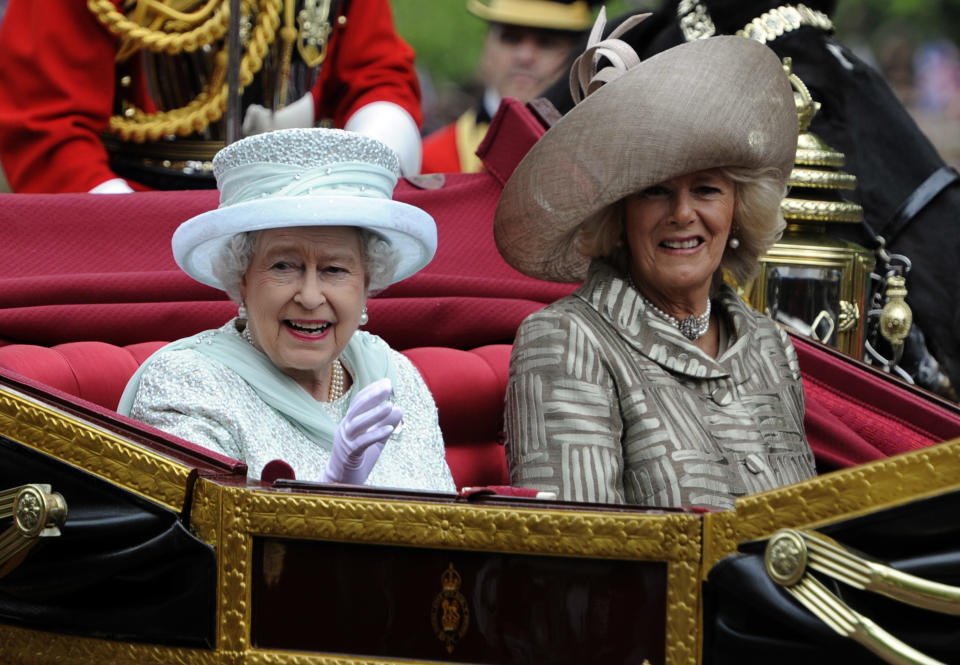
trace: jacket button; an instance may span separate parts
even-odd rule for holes
[[[730,390],[725,387],[720,387],[713,390],[711,394],[712,399],[718,406],[728,406],[732,401],[732,395]]]
[[[767,466],[761,457],[754,453],[749,453],[744,460],[745,465],[750,472],[754,474],[759,474],[766,470]]]

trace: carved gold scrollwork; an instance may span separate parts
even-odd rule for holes
[[[859,222],[863,216],[863,209],[859,205],[844,201],[831,202],[804,200],[788,197],[783,200],[781,208],[786,219],[791,220],[803,220],[815,222]]]
[[[838,319],[838,330],[841,332],[848,332],[855,328],[860,318],[859,308],[856,302],[844,300],[839,300],[840,312]]]
[[[20,564],[29,550],[42,537],[60,536],[59,528],[66,521],[67,507],[62,495],[51,491],[51,486],[46,484],[29,484],[0,492],[0,519],[13,518],[13,522],[9,528],[0,535],[0,577],[5,576]]]
[[[851,190],[855,188],[856,182],[856,177],[850,174],[842,172],[803,168],[798,166],[793,169],[789,178],[789,186],[810,186],[822,189]]]
[[[768,542],[765,553],[765,567],[770,578],[783,587],[813,614],[839,634],[857,641],[885,661],[897,665],[910,663],[933,665],[940,663],[899,640],[866,617],[852,609],[806,570],[811,569],[855,588],[874,592],[905,603],[933,611],[960,616],[960,588],[926,580],[897,570],[854,554],[833,540],[815,531],[784,529],[774,534]]]

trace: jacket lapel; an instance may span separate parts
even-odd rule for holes
[[[726,286],[720,292],[721,312],[728,312],[732,318],[733,341],[719,359],[712,358],[681,334],[679,330],[653,312],[628,281],[619,276],[613,267],[601,261],[594,261],[591,265],[587,278],[575,294],[586,302],[619,333],[625,342],[642,355],[670,372],[696,378],[710,379],[727,377],[730,373],[723,360],[734,357],[747,343],[757,325],[745,305],[731,288]]]

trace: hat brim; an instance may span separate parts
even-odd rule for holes
[[[494,232],[499,251],[508,263],[526,275],[557,282],[578,282],[584,278],[589,260],[579,253],[573,240],[580,224],[601,213],[612,204],[647,187],[684,174],[717,167],[779,168],[784,186],[796,157],[797,115],[792,88],[777,55],[767,46],[743,37],[720,36],[679,45],[647,59],[587,97],[552,126],[527,153],[506,184],[495,215]]]
[[[178,227],[172,237],[173,256],[180,268],[195,280],[222,290],[223,286],[213,272],[213,263],[228,240],[239,233],[289,227],[346,226],[368,229],[384,237],[398,254],[399,262],[390,284],[396,283],[416,273],[431,261],[437,249],[437,230],[433,218],[420,208],[390,199],[369,198],[356,196],[295,196],[254,200],[208,211],[189,219]]]
[[[577,32],[583,31],[590,27],[593,20],[588,3],[580,0],[566,4],[548,0],[494,0],[488,4],[475,0],[467,0],[467,8],[469,12],[480,18],[491,22],[550,30]]]

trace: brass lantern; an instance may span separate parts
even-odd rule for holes
[[[830,147],[809,130],[810,122],[821,105],[814,102],[805,84],[792,72],[790,59],[785,59],[785,68],[794,87],[798,114],[799,135],[796,162],[788,182],[790,189],[781,206],[787,227],[781,240],[760,258],[761,274],[746,288],[745,297],[752,306],[791,328],[859,359],[863,354],[867,294],[870,274],[875,264],[873,253],[857,244],[826,236],[826,224],[860,223],[863,218],[863,208],[840,197],[840,192],[855,189],[856,177],[843,171],[845,156]]]

